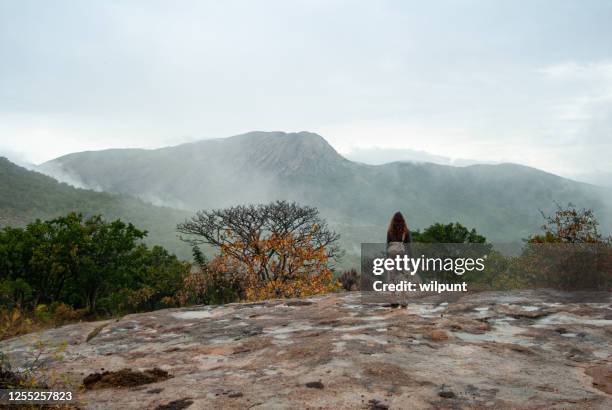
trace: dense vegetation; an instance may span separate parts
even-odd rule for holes
[[[586,209],[579,209],[570,203],[566,206],[557,205],[557,209],[550,215],[542,214],[544,221],[541,233],[530,235],[519,248],[511,246],[503,254],[474,229],[469,229],[458,223],[442,224],[436,223],[422,231],[412,231],[412,242],[410,248],[413,256],[424,255],[429,258],[475,258],[487,256],[484,271],[472,271],[459,276],[452,272],[434,270],[420,273],[422,279],[446,282],[467,282],[472,290],[502,290],[539,287],[555,288],[565,290],[578,290],[599,291],[612,289],[612,238],[603,236],[598,229],[599,224],[592,210]],[[355,269],[344,272],[339,278],[344,290],[355,290],[359,288],[361,281]],[[367,282],[363,285],[369,289]]]
[[[38,218],[49,219],[65,215],[71,212],[80,212],[87,216],[100,214],[109,219],[120,219],[130,221],[147,230],[148,234],[144,241],[151,245],[161,245],[183,258],[190,257],[190,249],[176,238],[175,225],[189,215],[185,212],[163,207],[157,207],[125,195],[115,195],[107,193],[75,188],[67,184],[58,182],[52,178],[37,172],[27,170],[12,163],[4,158],[0,157],[0,228],[8,226],[24,226]]]
[[[435,223],[421,232],[418,230],[412,232],[412,241],[420,243],[486,243],[486,238],[483,236],[477,233],[475,229],[470,230],[459,223],[451,223],[447,224]]]
[[[86,218],[79,214],[70,213],[66,216],[46,221],[37,220],[23,228],[6,228],[0,232],[0,303],[3,325],[9,327],[15,322],[20,322],[32,314],[41,321],[50,320],[58,321],[71,320],[81,317],[92,317],[153,309],[176,305],[176,296],[190,267],[159,246],[149,247],[141,242],[147,233],[119,220],[108,222],[98,216]]]
[[[504,255],[486,243],[486,239],[473,230],[469,231],[459,224],[443,225],[436,224],[416,236],[417,241],[427,242],[460,243],[474,243],[476,252],[485,252],[488,258],[484,272],[472,273],[459,278],[473,284],[472,288],[501,289],[544,287],[566,290],[587,290],[591,291],[610,290],[612,286],[612,238],[603,236],[598,230],[598,222],[592,210],[588,209],[579,209],[570,203],[566,206],[557,205],[557,209],[550,215],[541,212],[544,222],[541,233],[529,235],[517,256]]]
[[[320,218],[316,209],[280,201],[266,205],[241,206],[201,213],[179,226],[181,233],[191,235],[187,240],[193,247],[193,264],[183,262],[160,246],[149,247],[142,242],[147,233],[122,220],[108,221],[98,215],[87,217],[75,213],[45,221],[37,220],[23,228],[6,227],[0,233],[0,338],[30,330],[32,326],[58,324],[83,318],[95,318],[175,306],[221,303],[244,300],[305,296],[332,291],[337,288],[332,269],[340,253],[337,243],[338,235],[327,228],[326,222]],[[197,245],[203,243],[215,246],[219,253],[209,262]]]
[[[571,203],[566,208],[557,204],[557,209],[555,213],[549,216],[544,215],[545,221],[541,233],[530,237],[520,259],[522,269],[518,276],[528,283],[538,286],[552,286],[567,290],[612,290],[612,237],[604,237],[598,230],[598,222],[592,210],[575,208]]]

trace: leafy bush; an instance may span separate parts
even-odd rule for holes
[[[140,242],[147,233],[119,220],[108,222],[97,216],[86,218],[79,214],[72,214],[48,221],[37,220],[23,228],[6,228],[0,231],[0,314],[5,319],[0,330],[4,335],[24,333],[29,328],[44,325],[59,325],[88,316],[105,315],[154,309],[177,304],[175,297],[180,288],[184,274],[189,271],[189,265],[182,262],[159,246],[149,248]]]
[[[486,238],[483,236],[477,233],[475,229],[470,230],[457,222],[446,224],[436,223],[428,227],[422,233],[418,230],[411,232],[412,242],[431,243],[486,243]]]
[[[597,230],[598,222],[593,212],[587,209],[576,209],[571,203],[564,207],[557,204],[557,210],[551,215],[543,215],[545,222],[542,227],[542,233],[532,235],[527,240],[520,254],[516,257],[495,257],[496,253],[492,252],[487,260],[486,269],[481,279],[492,289],[509,289],[543,287],[548,287],[566,290],[609,290],[612,286],[612,240],[601,236]]]
[[[218,263],[216,259],[209,263],[207,259],[198,247],[193,246],[194,268],[183,276],[181,289],[177,294],[177,299],[181,305],[198,304],[222,304],[232,302],[239,300],[240,287],[233,275],[229,272],[223,272],[218,267]]]
[[[467,281],[472,289],[514,289],[536,287],[549,287],[567,290],[609,290],[612,286],[612,239],[604,237],[598,232],[598,222],[592,210],[575,208],[571,203],[564,207],[557,204],[557,210],[551,215],[542,214],[544,221],[542,232],[529,237],[519,255],[515,257],[507,257],[493,250],[484,237],[480,235],[474,230],[469,230],[458,223],[445,225],[437,223],[421,232],[417,231],[412,234],[413,243],[412,250],[416,253],[438,253],[445,256],[452,255],[452,245],[442,245],[456,243],[469,244],[477,254],[487,254],[487,260],[484,271],[467,273],[463,276],[447,275],[434,272],[435,278],[450,281]],[[429,243],[442,244],[439,249],[419,248],[419,243]],[[469,256],[470,249],[461,247],[462,256]]]
[[[412,233],[412,242],[411,249],[414,255],[424,255],[428,258],[457,259],[471,258],[476,259],[489,254],[492,249],[492,245],[486,242],[486,238],[477,233],[475,229],[469,229],[457,222],[448,224],[436,223],[431,225],[422,232],[418,230]],[[479,282],[483,285],[486,281],[484,272],[472,272],[463,276],[444,270],[438,269],[419,273],[424,281],[436,280],[446,282],[465,282],[472,283]]]

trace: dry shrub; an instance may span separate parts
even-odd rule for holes
[[[32,325],[32,321],[24,316],[20,310],[16,308],[10,309],[3,306],[0,310],[0,340],[27,333],[31,331]]]
[[[57,372],[48,368],[48,364],[53,361],[59,361],[63,360],[63,354],[67,346],[66,342],[55,344],[45,341],[38,340],[33,342],[25,352],[18,366],[13,366],[6,355],[0,352],[0,389],[43,389],[60,390],[73,389],[70,385],[69,379],[66,374]]]
[[[355,269],[351,269],[351,270],[343,272],[339,279],[342,286],[344,290],[349,291],[356,291],[360,289],[360,277]]]
[[[86,314],[86,309],[75,309],[68,305],[64,303],[58,303],[54,308],[52,312],[52,320],[56,326],[60,326],[69,323],[81,320]]]

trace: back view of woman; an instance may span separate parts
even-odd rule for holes
[[[387,244],[386,248],[387,258],[394,258],[398,255],[402,257],[406,255],[411,258],[411,251],[410,247],[411,239],[411,235],[408,227],[402,214],[398,211],[393,216],[390,222],[387,233]],[[394,271],[389,279],[393,283],[398,283],[404,280],[414,283],[422,283],[421,277],[417,274],[411,276],[409,271]],[[405,306],[409,298],[408,292],[402,292],[397,301],[401,304]]]

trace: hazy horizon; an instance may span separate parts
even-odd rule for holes
[[[373,146],[365,148],[355,147],[348,151],[340,152],[334,147],[338,153],[348,160],[370,165],[381,165],[396,162],[430,163],[447,166],[460,167],[485,164],[492,165],[507,163],[513,163],[535,168],[574,180],[604,187],[612,187],[612,172],[607,173],[603,172],[570,175],[558,174],[539,167],[512,161],[488,161],[465,158],[457,158],[441,156],[430,152],[405,148],[398,149]],[[149,146],[142,146],[106,147],[97,149],[69,152],[39,163],[30,162],[24,154],[7,150],[0,150],[0,157],[5,157],[18,165],[44,173],[57,179],[62,182],[66,182],[76,187],[100,190],[99,188],[92,187],[75,182],[68,176],[64,175],[60,172],[51,172],[47,169],[39,167],[49,161],[71,154],[89,151],[102,151],[110,149],[143,149],[148,150],[159,149],[201,141],[229,138],[245,134],[240,134],[225,137],[189,140],[174,144],[153,147]],[[293,134],[305,131],[289,132],[286,134]],[[266,132],[279,132],[277,131],[262,131]]]
[[[441,1],[432,3],[388,1],[372,2],[323,1],[295,2],[183,2],[180,9],[167,2],[0,2],[0,153],[15,161],[39,163],[73,152],[126,147],[155,148],[203,139],[227,137],[255,130],[310,131],[322,135],[337,151],[350,158],[358,152],[362,162],[378,162],[382,151],[394,161],[418,152],[454,165],[472,162],[514,162],[582,181],[603,184],[612,179],[612,25],[612,2],[594,1],[541,1],[525,3],[492,3],[484,1]]]

